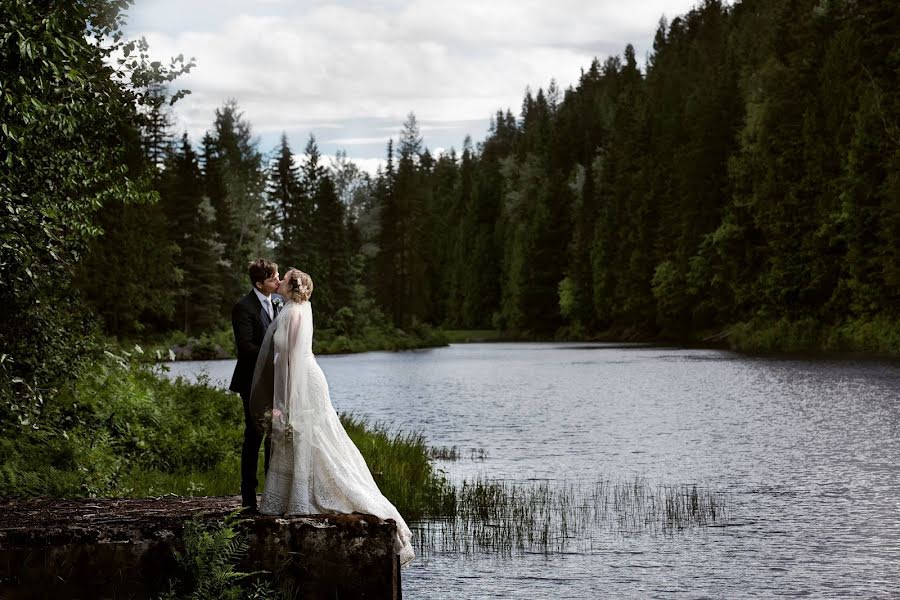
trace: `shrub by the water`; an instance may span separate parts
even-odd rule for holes
[[[239,396],[211,386],[205,380],[195,383],[163,377],[158,367],[142,361],[148,356],[138,348],[132,353],[111,354],[89,367],[34,412],[14,405],[6,408],[19,416],[0,423],[0,496],[103,497],[142,497],[169,494],[186,495],[233,495],[239,492],[240,453],[244,423]],[[389,431],[384,425],[369,426],[358,419],[344,415],[343,423],[365,458],[383,492],[408,519],[447,514],[452,510],[452,494],[444,477],[432,467],[427,446],[420,435]]]
[[[6,424],[0,443],[0,495],[17,496],[46,495],[60,497],[85,496],[126,497],[167,493],[190,494],[200,492],[215,494],[233,493],[236,466],[231,465],[240,448],[243,418],[239,398],[203,385],[165,379],[149,367],[125,356],[107,353],[104,360],[90,366],[46,401],[39,412],[31,416],[30,422]]]
[[[813,318],[797,320],[782,319],[774,322],[754,321],[742,322],[731,327],[728,333],[729,344],[736,350],[748,352],[781,352],[826,351],[853,352],[890,356],[900,356],[900,323],[887,317],[882,316],[871,319],[850,319],[838,325],[826,325]]]
[[[383,424],[368,425],[351,415],[342,415],[342,422],[350,437],[360,450],[383,494],[393,502],[406,520],[417,520],[424,517],[440,517],[454,514],[455,509],[455,492],[445,477],[435,470],[430,459],[430,452],[423,436],[413,433],[393,433]]]

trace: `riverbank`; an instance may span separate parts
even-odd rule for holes
[[[80,376],[37,407],[15,406],[17,421],[4,424],[0,444],[0,497],[105,498],[135,498],[164,496],[227,496],[239,493],[239,469],[243,427],[242,405],[235,394],[209,386],[203,379],[196,383],[162,377],[154,357],[139,347],[130,352],[106,353],[105,358],[86,369]],[[383,492],[409,520],[446,514],[453,495],[444,477],[432,467],[427,444],[421,435],[394,431],[345,415],[341,417],[354,443],[359,447]],[[262,452],[259,469],[262,478]]]
[[[844,355],[891,359],[900,359],[900,320],[878,317],[870,320],[861,319],[851,320],[835,325],[821,323],[813,319],[768,321],[760,320],[736,323],[724,328],[684,334],[652,332],[620,327],[590,334],[563,328],[554,335],[537,335],[525,332],[506,332],[498,330],[442,330],[449,343],[523,342],[588,342],[611,343],[641,343],[666,346],[673,345],[701,348],[728,349],[747,354],[788,355]]]
[[[364,328],[356,335],[341,334],[335,330],[319,329],[315,332],[313,350],[317,355],[348,354],[372,351],[398,351],[447,346],[451,341],[443,331],[426,324],[416,324],[405,330],[386,326]],[[109,344],[120,349],[129,349],[137,345],[158,362],[182,360],[214,360],[236,358],[233,334],[230,326],[196,336],[189,336],[180,330],[144,339],[107,339]]]
[[[406,331],[385,326],[367,328],[358,336],[340,335],[332,330],[317,330],[313,350],[320,355],[357,353],[373,351],[397,351],[441,347],[452,343],[555,342],[639,343],[682,347],[728,349],[747,354],[784,355],[846,355],[900,360],[900,321],[879,317],[871,320],[852,320],[836,325],[821,324],[813,319],[768,321],[760,320],[737,323],[724,328],[681,334],[654,332],[622,327],[591,333],[566,327],[551,335],[497,330],[464,330],[438,329],[425,324],[418,324]],[[214,360],[234,358],[233,334],[230,328],[223,328],[194,338],[179,331],[142,341],[109,339],[109,343],[121,350],[139,345],[146,353],[157,361],[196,360]]]

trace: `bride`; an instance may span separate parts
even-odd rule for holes
[[[397,530],[394,545],[402,566],[414,559],[409,528],[395,507],[380,492],[362,456],[345,431],[331,403],[327,381],[312,352],[313,324],[312,309],[309,300],[313,290],[313,282],[309,275],[296,269],[288,269],[278,291],[288,301],[268,330],[256,364],[251,395],[251,410],[270,432],[271,456],[260,507],[260,513],[275,515],[363,512],[395,521]]]

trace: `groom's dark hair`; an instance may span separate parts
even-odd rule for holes
[[[256,283],[260,283],[273,276],[277,272],[278,266],[277,264],[266,259],[259,258],[249,263],[248,268],[248,275],[254,288],[256,287]]]

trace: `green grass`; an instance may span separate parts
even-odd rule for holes
[[[135,356],[107,355],[106,360],[94,365],[35,411],[17,406],[4,407],[9,413],[0,423],[0,496],[31,497],[146,497],[173,494],[181,496],[238,495],[240,484],[240,454],[244,422],[239,396],[207,385],[162,377],[156,367],[134,361]],[[446,514],[452,507],[452,494],[443,476],[432,467],[424,439],[417,434],[390,431],[382,425],[368,425],[353,417],[343,416],[346,428],[368,463],[385,495],[410,519]],[[264,479],[260,452],[260,482]]]
[[[434,468],[429,456],[429,449],[421,434],[393,432],[383,424],[367,424],[351,415],[342,415],[341,419],[349,435],[363,455],[382,493],[393,502],[405,519],[412,521],[427,517],[442,517],[453,513],[455,506],[455,496],[454,491],[444,476]]]
[[[456,510],[450,518],[432,520],[415,529],[415,543],[420,556],[435,552],[470,554],[481,553],[506,555],[528,553],[590,552],[596,543],[606,544],[611,536],[646,534],[668,535],[704,527],[728,525],[728,497],[697,485],[679,484],[652,484],[639,477],[632,480],[601,480],[594,482],[515,482],[481,479],[463,482],[454,488]]]

